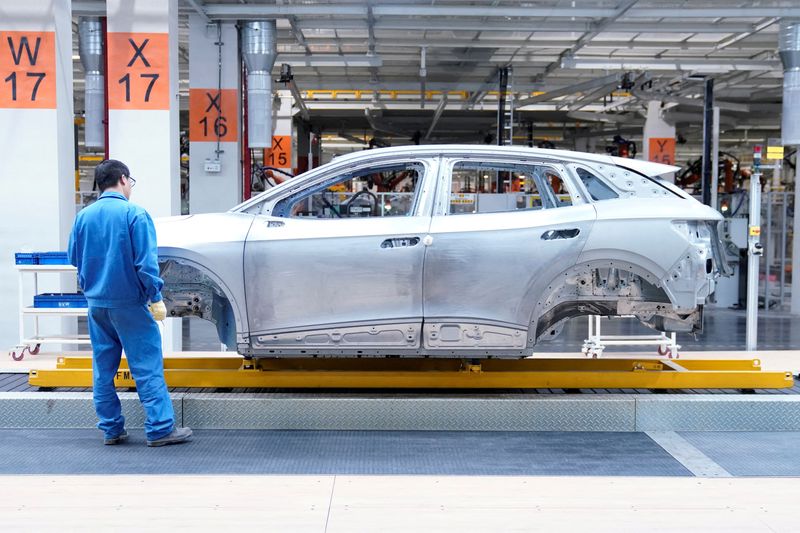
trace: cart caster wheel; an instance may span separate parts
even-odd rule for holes
[[[657,349],[657,353],[661,356],[667,356],[668,358],[672,358],[672,353],[670,348],[666,346],[662,345],[659,345]]]
[[[28,349],[29,354],[32,355],[36,355],[39,353],[41,346],[41,344],[37,344],[33,349],[29,348]]]
[[[24,357],[26,348],[23,348],[23,349],[19,351],[13,350],[9,352],[9,354],[14,361],[22,361]]]

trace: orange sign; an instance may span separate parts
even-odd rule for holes
[[[169,43],[168,33],[133,33],[111,32],[108,36],[108,76],[107,80],[109,109],[160,110],[169,109],[170,100],[169,87]]]
[[[220,92],[216,89],[190,89],[189,98],[189,114],[190,126],[189,137],[191,142],[216,142],[219,137],[219,142],[236,142],[238,138],[238,95],[236,89],[224,89]]]
[[[674,165],[675,159],[675,154],[676,142],[674,138],[649,138],[649,161],[661,163],[670,165]]]
[[[292,164],[292,152],[291,135],[287,136],[273,136],[272,141],[272,146],[271,150],[265,150],[265,165],[272,166],[278,168],[291,168]]]
[[[55,80],[56,68],[54,32],[0,31],[0,108],[37,108],[56,109],[56,84]]]

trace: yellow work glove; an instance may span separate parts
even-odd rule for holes
[[[164,300],[149,304],[148,308],[153,317],[157,321],[163,321],[166,317],[166,307],[163,301]]]

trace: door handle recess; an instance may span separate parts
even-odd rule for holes
[[[541,235],[541,239],[544,240],[569,239],[574,238],[581,232],[578,228],[573,228],[569,229],[551,230],[546,231]]]
[[[420,241],[420,237],[399,237],[395,238],[391,238],[384,240],[381,244],[381,248],[398,248],[411,247],[417,245]]]

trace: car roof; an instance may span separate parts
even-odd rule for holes
[[[443,155],[503,155],[527,157],[540,157],[544,159],[562,159],[574,162],[599,163],[623,167],[648,176],[656,176],[677,171],[680,167],[647,161],[615,157],[604,154],[595,154],[565,150],[535,148],[523,146],[474,145],[468,144],[431,144],[429,145],[411,145],[372,149],[349,153],[335,158],[336,162],[351,162],[356,163],[362,159],[367,160],[375,157],[396,155],[400,156]]]

